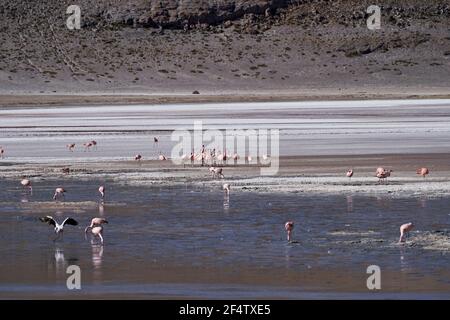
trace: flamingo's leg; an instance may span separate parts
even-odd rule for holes
[[[100,232],[98,235],[100,237],[101,241],[102,245],[104,241],[104,240]]]

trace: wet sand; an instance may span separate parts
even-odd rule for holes
[[[281,89],[274,91],[267,89],[261,91],[255,90],[250,91],[222,90],[201,90],[201,94],[195,95],[190,92],[181,91],[176,94],[172,92],[168,93],[126,92],[115,93],[98,91],[87,94],[67,92],[63,94],[32,94],[28,93],[20,94],[0,94],[0,107],[4,108],[17,107],[27,107],[32,108],[50,106],[110,105],[131,105],[154,104],[192,104],[207,103],[260,102],[301,101],[347,100],[400,99],[450,99],[449,89],[428,87],[424,89],[420,87],[404,88],[381,87],[363,91],[359,88],[354,88],[342,88],[336,89],[330,88],[285,90]]]

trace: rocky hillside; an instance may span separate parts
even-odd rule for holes
[[[205,28],[222,25],[229,26],[234,24],[239,25],[251,23],[256,25],[293,24],[311,27],[336,23],[346,26],[355,26],[361,24],[368,15],[365,10],[374,1],[340,0],[165,0],[103,0],[97,1],[79,0],[75,2],[82,9],[82,27],[87,28],[104,28],[119,27],[185,29]],[[425,1],[417,0],[400,1],[390,0],[376,1],[381,6],[385,23],[401,26],[407,26],[414,20],[426,20],[430,22],[448,21],[450,17],[450,5],[448,1],[442,0]],[[3,0],[0,4],[0,13],[3,19],[3,25],[7,21],[14,24],[27,22],[47,20],[57,24],[64,22],[65,10],[74,1],[49,0],[40,2],[9,0]]]
[[[63,91],[72,90],[150,90],[204,88],[245,88],[249,89],[284,88],[294,89],[302,86],[335,85],[349,86],[360,83],[370,86],[385,84],[408,86],[425,84],[435,86],[449,83],[450,29],[450,3],[446,0],[377,1],[382,11],[382,29],[369,31],[366,26],[366,9],[373,1],[337,0],[107,0],[100,1],[82,0],[75,1],[81,7],[81,30],[68,30],[65,25],[67,17],[66,9],[74,1],[50,0],[45,1],[1,0],[0,5],[0,80],[1,90]]]

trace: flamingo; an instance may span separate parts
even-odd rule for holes
[[[96,226],[91,229],[91,232],[94,236],[98,236],[100,238],[101,242],[102,246],[104,242],[103,236],[102,233],[103,235],[103,226]]]
[[[294,223],[293,221],[289,221],[285,223],[285,229],[287,233],[287,239],[289,243],[291,240],[291,235],[294,227]]]
[[[263,154],[265,155],[262,155],[262,159],[265,161],[266,161],[270,158],[269,157],[267,154]]]
[[[99,218],[97,217],[92,219],[90,225],[84,229],[86,233],[88,229],[93,227],[98,226],[105,223],[107,224],[109,222],[104,218]]]
[[[352,177],[354,173],[353,169],[349,169],[346,174],[346,176],[350,178],[351,180],[351,176]]]
[[[158,158],[160,161],[164,161],[168,159],[163,155],[161,153]]]
[[[187,163],[185,163],[188,158],[189,157],[185,154],[183,154],[180,158],[184,168],[186,164]]]
[[[383,172],[379,173],[377,173],[376,176],[379,180],[378,179],[378,183],[380,183],[386,178],[386,174]]]
[[[208,163],[212,163],[212,157],[210,153],[206,153],[205,158],[205,162]]]
[[[58,224],[54,218],[50,216],[47,216],[39,218],[40,221],[47,223],[50,225],[54,226],[54,230],[57,236],[56,237],[53,241],[55,241],[61,236],[62,238],[63,234],[64,225],[71,225],[75,226],[79,224],[78,223],[77,221],[69,217],[64,220],[61,224]]]
[[[409,222],[410,223],[406,223],[400,226],[400,234],[399,243],[405,242],[406,235],[407,235],[409,231],[411,231],[414,227],[413,223]]]
[[[230,184],[226,183],[224,184],[223,185],[223,189],[228,196],[230,193]]]
[[[234,164],[237,164],[238,159],[239,161],[240,156],[236,153],[234,153],[232,157],[232,158],[234,162]]]
[[[28,179],[22,179],[21,181],[21,185],[24,187],[28,187],[31,193],[32,191],[32,185],[30,180]]]
[[[209,170],[212,173],[213,177],[213,178],[217,176],[222,177],[220,178],[224,178],[223,171],[223,169],[222,168],[210,167]]]
[[[159,139],[156,137],[153,138],[154,142],[154,147],[157,146],[158,146]]]
[[[384,174],[381,174],[381,178],[384,179],[386,179],[387,182],[387,178],[390,177],[390,176],[393,171],[394,170],[388,170],[390,171],[385,171]]]
[[[379,179],[379,182],[384,181],[382,180],[389,178],[391,174],[394,171],[392,170],[387,170],[381,167],[379,167],[376,171],[376,172],[375,176]]]
[[[91,220],[91,224],[85,228],[85,232],[86,234],[90,228],[92,234],[96,237],[97,235],[100,239],[102,244],[104,243],[103,232],[103,228],[102,224],[107,224],[108,222],[106,219],[102,218],[94,218]]]
[[[425,167],[422,168],[418,169],[417,168],[416,174],[418,174],[422,176],[424,179],[426,175],[429,174],[429,169]]]
[[[91,140],[93,141],[90,141],[90,144],[95,148],[93,149],[97,150],[97,142],[95,140]]]
[[[201,154],[201,166],[203,167],[205,163],[206,154],[207,153],[203,152]]]
[[[134,160],[136,161],[140,161],[142,158],[143,157],[139,154],[136,154]]]
[[[4,157],[5,150],[4,150],[2,146],[0,146],[0,158],[3,159]]]
[[[93,146],[92,142],[86,142],[88,143],[84,143],[83,145],[85,148],[84,152],[85,151],[87,150],[87,151],[91,150],[89,148]]]
[[[69,167],[65,167],[61,169],[62,172],[66,174],[69,174],[70,172],[70,168]]]
[[[98,190],[101,195],[102,199],[106,196],[105,195],[106,190],[105,186],[101,185],[103,186],[100,186]]]
[[[66,146],[69,150],[69,151],[73,152],[74,147],[75,149],[76,144],[74,143],[70,143],[72,144],[67,144]]]
[[[224,155],[219,151],[216,157],[216,158],[218,162],[223,163],[224,157]]]
[[[248,156],[247,159],[249,163],[252,162],[252,157],[250,156]]]
[[[54,192],[53,200],[56,200],[57,198],[62,196],[65,200],[65,193],[67,192],[64,188],[60,187],[59,187],[55,189],[55,194]]]

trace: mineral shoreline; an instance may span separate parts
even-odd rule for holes
[[[197,162],[193,168],[190,164],[182,165],[174,165],[171,161],[147,160],[137,163],[133,161],[111,161],[46,163],[44,160],[36,163],[9,163],[4,160],[0,166],[0,178],[20,180],[24,175],[39,184],[39,180],[59,180],[69,179],[111,181],[131,185],[151,186],[158,185],[174,185],[187,184],[202,187],[221,189],[223,182],[231,183],[233,192],[258,192],[311,194],[365,195],[399,197],[435,197],[450,196],[450,154],[413,154],[381,155],[339,156],[305,156],[281,157],[279,174],[271,176],[261,176],[259,165],[227,165],[223,167],[225,179],[213,179],[209,173],[208,166],[201,167]],[[382,164],[386,167],[395,169],[392,176],[386,183],[379,183],[374,174],[376,168]],[[414,171],[424,163],[430,168],[431,174],[425,178],[417,175]],[[350,179],[344,175],[350,165],[355,172],[355,176]],[[71,171],[68,175],[61,172],[61,167],[69,167]]]

